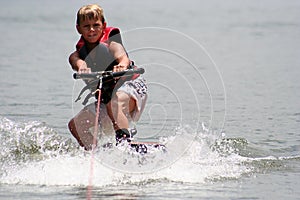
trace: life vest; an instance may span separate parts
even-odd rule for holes
[[[110,41],[114,41],[123,45],[122,42],[121,36],[120,34],[120,30],[118,28],[112,27],[106,27],[101,37],[100,38],[99,42],[103,43],[107,45]],[[77,43],[76,46],[76,50],[79,50],[84,46],[85,42],[82,36],[81,37]]]
[[[114,41],[118,43],[123,45],[119,29],[114,27],[106,27],[102,35],[99,40],[99,44],[96,48],[95,50],[104,56],[100,58],[100,57],[96,58],[95,63],[100,64],[97,66],[106,66],[106,68],[104,69],[100,69],[100,71],[107,70],[112,70],[113,66],[118,64],[116,62],[110,53],[108,48],[109,42]],[[129,77],[121,77],[118,81],[118,85],[117,82],[112,82],[112,80],[108,80],[103,82],[102,88],[101,101],[105,103],[109,102],[111,98],[112,94],[113,91],[116,86],[119,87],[126,81],[129,80],[133,80],[139,77],[139,74],[135,74]],[[90,68],[91,66],[92,71],[99,71],[99,69],[96,70],[92,65],[89,65],[89,57],[87,51],[85,47],[85,42],[83,37],[81,36],[79,40],[76,45],[76,50],[79,52],[80,58],[85,60]],[[131,61],[130,68],[138,68],[135,66],[133,61]],[[96,99],[98,95],[98,93],[97,92],[96,95]]]
[[[118,43],[123,45],[121,36],[120,31],[120,29],[115,27],[106,27],[99,41],[101,43],[105,45],[105,46],[109,46],[108,45],[110,41],[114,41]],[[85,42],[82,36],[77,43],[76,46],[76,50],[79,51],[85,44]],[[140,76],[138,75],[140,74],[136,74],[131,77],[132,81],[133,80]],[[131,60],[131,66],[129,67],[137,68],[134,64],[133,60],[132,62]]]

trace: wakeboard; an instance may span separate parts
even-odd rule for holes
[[[137,152],[143,154],[156,151],[158,150],[159,151],[166,152],[166,146],[160,143],[156,142],[142,142],[134,141],[129,143],[130,147]]]
[[[149,142],[137,141],[133,141],[129,142],[125,141],[117,145],[116,145],[112,143],[107,143],[101,146],[104,148],[113,148],[114,146],[118,147],[123,146],[121,147],[127,146],[131,150],[134,152],[141,153],[139,154],[144,154],[156,152],[166,152],[166,146],[163,144],[156,142]]]

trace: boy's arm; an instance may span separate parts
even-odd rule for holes
[[[110,52],[111,52],[118,63],[118,65],[114,66],[113,72],[114,71],[123,71],[127,69],[130,64],[130,61],[124,48],[121,44],[113,41],[111,41],[109,47]]]
[[[130,64],[130,61],[124,48],[121,44],[113,41],[111,41],[109,45],[109,49],[118,63],[118,65],[114,66],[113,72],[114,71],[122,71],[127,69]],[[78,51],[74,51],[69,57],[69,62],[73,70],[83,73],[90,73],[91,71],[91,69],[87,67],[86,62],[79,57],[79,55]]]
[[[86,62],[79,57],[79,55],[78,51],[74,51],[69,57],[69,62],[73,70],[78,71],[76,72],[89,73],[91,72],[91,69],[87,67]]]

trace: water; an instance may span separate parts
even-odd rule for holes
[[[300,3],[296,1],[242,1],[232,0],[225,3],[218,1],[150,1],[134,1],[130,5],[125,1],[99,2],[104,8],[108,23],[122,29],[124,42],[131,58],[145,68],[150,91],[149,101],[141,121],[137,124],[140,140],[159,140],[167,145],[167,153],[157,152],[142,156],[126,150],[99,148],[95,155],[92,195],[94,199],[298,199],[300,147],[299,110],[300,84],[298,80],[299,74],[300,32],[299,13]],[[1,72],[0,87],[0,143],[0,199],[86,199],[88,182],[90,174],[90,153],[83,151],[69,134],[66,124],[81,106],[72,102],[81,86],[79,82],[72,80],[72,72],[67,60],[69,53],[73,51],[78,36],[74,25],[76,12],[83,2],[39,1],[26,1],[15,0],[1,2],[0,12],[2,40],[0,63]]]

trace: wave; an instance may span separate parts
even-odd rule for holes
[[[226,138],[224,134],[220,136],[211,132],[203,130],[199,132],[190,130],[187,126],[178,128],[174,131],[174,135],[165,138],[161,138],[160,142],[166,146],[167,151],[156,151],[148,153],[144,155],[131,151],[127,149],[99,147],[93,156],[91,152],[87,152],[80,148],[74,140],[59,134],[44,123],[35,121],[25,122],[16,122],[0,116],[0,159],[1,163],[0,168],[0,184],[26,184],[49,185],[86,186],[91,177],[95,186],[114,185],[129,183],[134,184],[143,182],[160,181],[165,180],[170,181],[196,183],[204,183],[208,181],[221,181],[225,179],[237,179],[246,174],[250,174],[264,171],[271,168],[283,168],[285,160],[299,160],[300,156],[286,157],[276,157],[272,156],[258,157],[251,157],[246,155],[251,154],[251,149],[246,139],[240,138]],[[89,169],[93,165],[93,174]],[[91,160],[92,156],[95,160]]]
[[[0,148],[1,174],[5,173],[7,169],[16,167],[16,166],[20,165],[34,161],[40,161],[50,157],[54,157],[69,151],[72,149],[76,149],[76,145],[71,139],[65,138],[59,135],[52,129],[45,124],[37,121],[23,122],[15,122],[4,117],[0,117]]]

